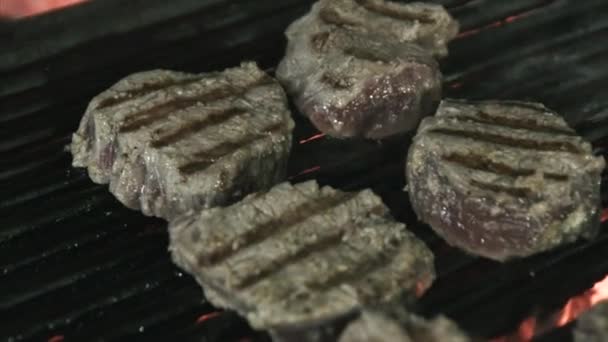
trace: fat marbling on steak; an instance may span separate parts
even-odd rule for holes
[[[393,220],[382,200],[370,190],[349,193],[336,190],[327,186],[320,188],[314,180],[294,185],[283,183],[272,188],[269,192],[252,194],[236,204],[221,208],[217,207],[181,217],[170,225],[170,250],[175,263],[194,276],[201,285],[209,301],[217,306],[234,310],[245,316],[254,328],[278,331],[317,326],[354,312],[363,304],[390,301],[407,293],[426,290],[434,278],[433,256],[429,249],[400,223]]]
[[[92,180],[100,184],[109,183],[111,192],[129,208],[138,209],[147,215],[169,218],[188,210],[223,204],[248,192],[266,189],[283,180],[290,147],[293,124],[284,92],[278,83],[251,62],[220,72],[193,74],[162,70],[156,70],[134,74],[125,78],[92,100],[72,141],[73,166],[86,167]]]
[[[296,105],[319,130],[336,137],[361,137],[377,139],[408,131],[414,130],[422,117],[433,113],[441,97],[441,73],[433,55],[443,55],[447,54],[446,43],[458,32],[458,25],[441,6],[420,3],[402,4],[373,0],[322,0],[314,4],[310,12],[290,25],[286,32],[288,43],[286,53],[277,70],[277,77],[293,97]]]
[[[594,156],[590,144],[586,142],[559,116],[540,104],[510,101],[467,102],[455,100],[443,100],[435,116],[423,120],[410,148],[406,169],[410,200],[420,220],[426,222],[449,243],[471,253],[502,261],[515,257],[523,257],[548,250],[581,237],[590,237],[595,233],[599,224],[600,188],[601,173],[605,165],[603,158]]]
[[[473,340],[465,334],[454,322],[443,316],[439,316],[429,320],[408,312],[402,307],[394,304],[385,308],[376,308],[363,310],[360,317],[349,324],[343,332],[338,342],[470,342]]]

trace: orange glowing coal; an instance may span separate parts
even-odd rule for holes
[[[87,0],[0,0],[0,17],[17,18],[28,17],[60,8],[70,6]]]
[[[588,310],[599,302],[608,299],[608,275],[604,279],[596,283],[593,287],[582,294],[571,299],[567,303],[561,311],[556,323],[558,327],[569,323],[578,317],[583,313]]]
[[[599,302],[608,299],[608,275],[605,278],[598,282],[590,289],[581,294],[570,299],[561,310],[560,310],[547,321],[540,322],[536,317],[530,317],[522,322],[517,330],[514,334],[493,339],[489,342],[526,342],[530,341],[535,337],[551,329],[563,326],[575,320],[581,315]]]

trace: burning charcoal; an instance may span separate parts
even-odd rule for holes
[[[575,342],[603,342],[608,341],[608,301],[599,303],[589,311],[582,315],[578,320],[576,324],[576,328],[574,330],[574,338]]]
[[[277,335],[286,336],[287,332],[319,326],[354,312],[363,304],[384,302],[428,288],[434,278],[433,257],[429,249],[400,223],[393,220],[381,199],[368,190],[352,193],[342,192],[329,187],[319,188],[315,180],[295,185],[283,183],[264,193],[256,193],[231,206],[206,210],[182,217],[172,222],[170,229],[170,250],[175,263],[194,276],[202,286],[209,301],[217,306],[234,310],[245,316],[254,328],[271,330]]]
[[[338,342],[470,342],[471,340],[465,333],[461,331],[457,325],[445,317],[440,316],[430,320],[425,319],[407,312],[398,308],[394,307],[389,310],[367,310],[363,311],[360,318],[349,324],[342,334]]]
[[[447,54],[446,43],[458,32],[458,25],[441,6],[418,3],[402,4],[373,0],[321,0],[313,6],[311,12],[291,25],[286,33],[289,42],[285,57],[277,69],[277,77],[294,98],[297,106],[319,130],[336,137],[363,137],[376,139],[415,129],[422,116],[433,113],[441,97],[441,74],[432,54],[443,55]]]
[[[423,120],[409,152],[407,167],[407,175],[410,199],[419,219],[427,223],[449,243],[474,254],[501,261],[514,257],[526,257],[584,237],[592,237],[599,226],[600,175],[605,165],[604,158],[593,156],[591,146],[573,131],[563,119],[540,104],[519,102],[465,102],[445,99],[440,106],[436,115]]]
[[[269,188],[283,179],[291,143],[291,131],[294,125],[287,107],[286,96],[278,83],[252,63],[244,63],[240,66],[221,72],[197,75],[161,70],[138,73],[125,78],[92,100],[72,141],[73,166],[87,167],[90,176],[95,183],[110,183],[110,191],[129,208],[141,210],[144,214],[168,218],[187,210],[224,204],[244,193]]]

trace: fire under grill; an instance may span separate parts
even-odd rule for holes
[[[106,186],[94,185],[83,170],[71,169],[71,155],[64,150],[90,98],[131,72],[161,67],[196,72],[222,69],[249,58],[272,70],[284,52],[283,31],[289,23],[307,10],[312,1],[294,0],[276,1],[181,0],[170,3],[158,0],[108,0],[91,2],[46,15],[9,23],[0,23],[0,212],[0,336],[2,340],[70,341],[127,339],[132,340],[269,341],[268,335],[253,331],[232,312],[218,311],[206,302],[197,283],[172,265],[167,252],[166,223],[124,208],[109,193]],[[333,140],[320,135],[303,119],[298,117],[289,171],[293,183],[313,178],[343,189],[373,188],[385,201],[395,216],[426,241],[435,254],[438,280],[417,306],[425,316],[444,312],[470,333],[488,339],[526,329],[528,340],[534,327],[519,324],[530,316],[545,318],[559,311],[572,297],[585,292],[608,274],[608,226],[593,241],[576,243],[533,258],[502,264],[469,256],[444,244],[429,228],[417,222],[403,190],[405,145],[403,141],[374,142]],[[450,57],[443,62],[444,96],[473,99],[517,99],[539,101],[565,115],[566,119],[593,143],[599,154],[608,153],[608,98],[603,90],[608,84],[608,3],[604,0],[471,0],[440,0],[461,23],[461,35],[450,45]],[[569,324],[559,328],[537,339],[551,341],[570,338]]]

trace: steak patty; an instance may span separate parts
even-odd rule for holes
[[[424,119],[409,151],[407,166],[407,176],[410,200],[420,220],[426,222],[449,243],[471,253],[501,261],[514,257],[523,257],[545,251],[583,236],[589,237],[595,233],[599,223],[600,187],[601,174],[605,164],[603,158],[592,155],[591,145],[578,136],[563,119],[540,104],[519,102],[466,102],[454,100],[443,100],[435,116]]]
[[[187,210],[204,208],[227,203],[245,193],[269,188],[283,179],[291,143],[291,134],[294,124],[287,106],[286,96],[278,83],[252,63],[244,63],[239,67],[228,69],[224,71],[197,75],[165,70],[156,70],[134,74],[122,80],[92,100],[72,141],[73,166],[87,167],[90,177],[97,183],[109,183],[111,192],[129,208],[141,210],[145,214],[168,219]]]
[[[223,208],[214,208],[183,217],[170,224],[170,250],[175,263],[194,276],[204,289],[206,296],[214,305],[235,310],[247,318],[254,328],[278,331],[316,326],[353,312],[362,304],[384,302],[415,291],[425,291],[434,279],[433,257],[429,249],[400,223],[393,220],[381,200],[369,190],[353,193],[346,193],[327,187],[319,188],[315,180],[295,185],[283,183],[274,187],[268,192],[249,195],[239,203]]]
[[[468,342],[472,340],[453,322],[444,316],[435,317],[431,320],[427,320],[423,318],[410,313],[398,306],[393,305],[392,307],[384,309],[367,309],[362,312],[361,317],[349,324],[342,334],[338,342]]]
[[[288,44],[285,56],[277,70],[277,77],[294,98],[296,105],[319,130],[336,137],[362,137],[376,139],[415,129],[422,116],[430,114],[434,111],[441,97],[441,74],[432,54],[445,55],[447,41],[456,35],[458,28],[456,23],[441,6],[416,3],[406,5],[382,1],[344,0],[333,1],[321,0],[313,6],[309,13],[292,24],[287,31]]]

